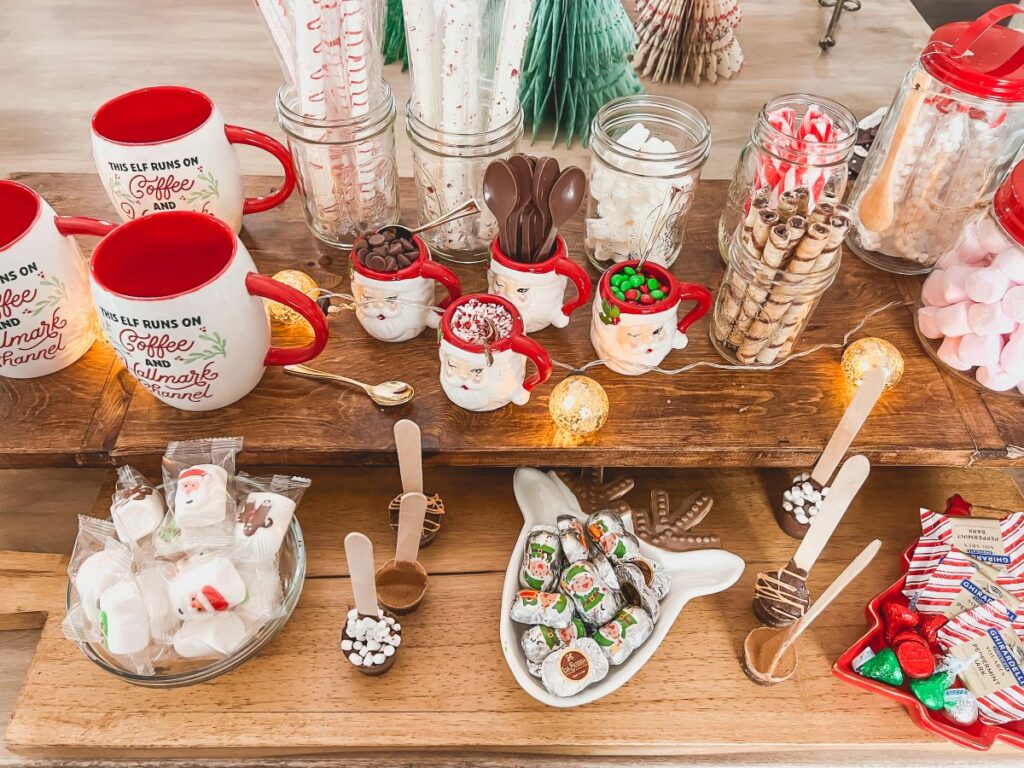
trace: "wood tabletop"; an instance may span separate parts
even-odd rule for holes
[[[640,470],[629,502],[644,504],[652,487],[666,487],[674,500],[704,488],[716,501],[700,530],[721,533],[725,546],[748,563],[740,582],[727,592],[689,604],[654,655],[636,677],[608,698],[579,709],[555,711],[533,700],[518,688],[501,655],[497,629],[502,577],[521,524],[508,470],[427,469],[424,487],[445,497],[448,513],[440,536],[421,558],[432,577],[423,607],[404,621],[404,655],[384,678],[368,678],[351,669],[337,648],[344,613],[352,601],[341,545],[348,530],[362,530],[373,540],[379,564],[395,544],[383,510],[400,485],[397,469],[317,470],[299,512],[308,548],[309,574],[296,613],[280,635],[253,661],[216,681],[186,689],[155,691],[125,685],[95,668],[60,632],[63,562],[43,559],[36,568],[0,555],[0,586],[7,568],[23,578],[21,591],[0,590],[0,615],[36,610],[51,611],[6,733],[7,748],[34,757],[199,756],[237,757],[385,749],[456,750],[466,758],[484,752],[564,752],[572,754],[791,754],[817,750],[843,753],[845,761],[870,762],[887,751],[903,749],[941,764],[970,754],[914,727],[900,706],[841,683],[829,672],[832,661],[864,632],[864,604],[898,577],[898,553],[919,531],[918,505],[940,506],[954,491],[989,507],[1020,508],[1022,500],[1009,478],[999,471],[928,468],[875,470],[828,545],[808,584],[813,595],[819,593],[873,536],[885,544],[872,566],[848,588],[799,642],[799,667],[794,680],[766,690],[750,683],[739,668],[742,640],[756,622],[749,606],[756,572],[783,565],[796,546],[777,529],[768,506],[777,500],[787,478],[781,471]],[[110,487],[101,490],[94,512],[105,516]],[[992,757],[1011,755],[1009,748],[996,747]],[[26,596],[36,583],[38,607]],[[57,576],[48,582],[41,577],[48,566]]]
[[[0,439],[0,460],[8,466],[89,465],[130,462],[152,465],[169,441],[219,434],[245,437],[245,461],[254,464],[394,464],[392,424],[401,417],[419,422],[428,462],[439,465],[516,465],[541,460],[549,464],[693,466],[803,466],[814,462],[853,394],[841,374],[838,350],[823,350],[769,373],[701,368],[674,376],[625,377],[598,366],[587,373],[603,384],[611,401],[611,418],[598,434],[577,441],[558,434],[548,414],[548,395],[567,370],[556,368],[552,380],[536,389],[528,405],[470,414],[449,403],[440,389],[436,341],[431,331],[401,345],[378,342],[364,333],[350,310],[330,319],[332,338],[315,366],[370,382],[401,377],[416,387],[417,397],[402,408],[382,409],[353,388],[301,379],[270,368],[257,388],[239,403],[213,412],[191,413],[167,407],[136,385],[102,342],[81,362],[51,378],[0,382],[5,395],[0,412],[8,428]],[[873,318],[859,335],[879,335],[897,345],[907,361],[903,383],[884,396],[853,446],[879,464],[1012,465],[1020,461],[1024,422],[1019,400],[984,394],[941,373],[917,343],[909,307],[898,306]],[[262,272],[269,274],[288,267],[306,270],[322,287],[339,292],[348,288],[346,255],[316,243],[304,226],[296,197],[280,209],[247,218],[242,236]],[[869,310],[907,297],[916,285],[874,270],[847,253],[839,277],[820,304],[801,343],[838,342]],[[672,271],[684,280],[717,287],[723,272],[714,234],[727,183],[702,181],[690,219],[685,250]],[[108,216],[112,213],[95,176],[88,174],[21,174],[16,177],[35,188],[63,214]],[[589,306],[579,309],[566,329],[549,328],[534,336],[556,360],[574,367],[598,358],[589,341]],[[707,316],[691,328],[689,348],[671,353],[664,365],[675,367],[702,360],[721,362],[709,344]],[[466,293],[486,288],[484,265],[457,268]],[[572,257],[584,264],[580,217],[564,229]],[[405,219],[411,218],[412,181],[402,181]],[[254,176],[252,185],[266,187],[271,180]],[[87,252],[95,241],[79,238]]]

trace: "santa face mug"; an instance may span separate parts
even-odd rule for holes
[[[90,285],[102,329],[123,363],[144,388],[167,404],[184,410],[203,411],[224,407],[244,397],[259,383],[266,366],[297,364],[310,360],[322,351],[329,336],[325,317],[313,301],[298,291],[258,273],[245,247],[223,222],[198,212],[159,212],[117,226],[96,224],[95,234],[107,233],[94,250],[90,264]],[[313,328],[314,340],[298,348],[271,347],[269,321],[261,297],[284,304],[302,315]]]
[[[443,391],[453,403],[467,410],[479,412],[495,410],[511,403],[522,406],[529,400],[532,389],[550,378],[553,363],[542,346],[525,335],[522,319],[512,304],[503,298],[489,295],[468,295],[450,304],[441,320],[439,337],[440,379]],[[494,324],[498,329],[497,338],[485,348],[484,344],[465,340],[465,332],[457,336],[454,328],[468,312],[490,313],[499,320]],[[533,362],[538,371],[526,377],[527,360]]]
[[[626,261],[612,267],[604,272],[599,283],[598,297],[593,306],[591,329],[591,341],[595,350],[610,369],[625,375],[640,375],[659,365],[672,349],[683,349],[688,343],[686,331],[693,323],[708,312],[712,303],[711,293],[701,285],[679,282],[666,268],[648,261],[643,268],[643,272],[669,288],[665,297],[645,305],[619,300],[613,293],[610,281],[612,276],[628,268],[635,269],[637,261]],[[682,301],[693,301],[697,303],[682,319],[678,319],[678,308]]]
[[[568,258],[565,241],[559,236],[556,240],[554,253],[547,259],[538,263],[521,263],[513,260],[503,253],[496,238],[491,244],[491,257],[488,275],[488,292],[508,299],[522,315],[526,333],[533,333],[552,325],[562,329],[568,324],[571,313],[588,301],[592,290],[592,283],[584,270]],[[577,294],[576,299],[563,304],[566,287],[571,280]]]
[[[357,303],[355,312],[358,320],[369,335],[381,341],[398,342],[409,340],[419,335],[428,327],[437,329],[440,317],[432,308],[435,304],[435,282],[441,284],[449,295],[438,305],[443,309],[461,296],[461,286],[457,277],[447,268],[430,260],[427,247],[419,237],[414,236],[413,240],[419,248],[418,258],[413,264],[391,273],[381,272],[369,268],[360,262],[353,251],[351,258],[351,282],[353,295]]]
[[[125,222],[155,211],[190,210],[211,214],[227,223],[236,233],[240,230],[243,215],[267,210],[284,202],[294,189],[295,179],[288,149],[266,134],[226,123],[208,96],[181,86],[160,86],[140,89],[117,96],[101,106],[92,117],[92,142],[95,165],[110,201]],[[260,148],[276,157],[284,170],[284,181],[276,192],[263,197],[244,198],[242,170],[233,144],[244,144]]]
[[[52,208],[33,190],[17,182],[0,180],[0,257],[4,261],[0,271],[0,377],[30,378],[54,373],[77,361],[91,346],[95,338],[92,305],[89,296],[86,260],[70,235],[82,233],[79,219],[57,216]]]

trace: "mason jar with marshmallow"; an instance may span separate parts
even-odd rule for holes
[[[920,335],[939,344],[931,352],[945,365],[992,391],[1024,394],[1024,164],[1022,160],[998,189],[991,205],[966,218],[954,247],[939,257],[934,270],[923,283],[916,319]]]

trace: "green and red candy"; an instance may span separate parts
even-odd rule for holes
[[[668,297],[670,292],[670,285],[660,282],[658,278],[644,271],[638,272],[632,267],[627,266],[610,277],[609,284],[613,296],[620,301],[641,306],[650,306]]]

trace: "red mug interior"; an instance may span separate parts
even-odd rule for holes
[[[93,253],[90,264],[91,273],[97,284],[106,291],[125,298],[146,300],[171,298],[193,291],[210,283],[226,270],[234,257],[237,241],[231,230],[217,219],[201,213],[185,211],[171,211],[151,214],[122,224],[100,241]]]
[[[643,270],[647,275],[656,277],[660,282],[669,285],[669,293],[663,298],[652,304],[640,305],[621,301],[614,296],[611,289],[611,277],[621,272],[627,267],[635,268],[638,263],[634,260],[621,262],[607,269],[602,276],[600,282],[601,297],[620,309],[631,313],[648,314],[659,312],[669,308],[679,301],[680,287],[678,280],[665,268],[658,264],[649,262],[644,264]]]
[[[504,351],[511,348],[513,337],[524,335],[522,317],[512,304],[504,298],[489,294],[468,294],[452,302],[448,307],[441,319],[441,330],[446,341],[463,350],[482,354],[486,351],[484,345],[478,343],[466,341],[455,334],[452,325],[452,320],[463,305],[472,302],[497,305],[506,310],[511,318],[511,328],[509,332],[501,336],[490,345],[491,351]]]
[[[17,182],[0,181],[0,250],[6,249],[22,238],[29,230],[38,218],[40,211],[40,201],[38,195],[31,189]]]
[[[158,86],[131,91],[111,99],[100,107],[93,116],[92,125],[93,131],[102,138],[112,142],[124,144],[151,144],[169,141],[185,136],[205,124],[213,112],[213,104],[205,95],[195,90],[178,86]]]

